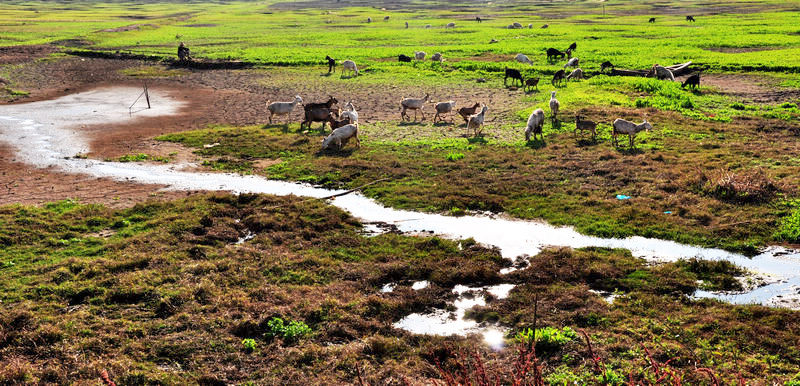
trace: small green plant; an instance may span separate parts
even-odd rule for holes
[[[295,343],[312,332],[311,328],[303,322],[299,321],[290,321],[287,325],[284,320],[278,317],[274,317],[267,322],[268,330],[265,335],[270,338],[281,337],[285,343]]]
[[[788,109],[789,108],[797,108],[797,104],[789,102],[785,102],[780,105],[780,107]]]
[[[793,203],[793,208],[790,214],[782,219],[777,233],[775,237],[779,240],[794,243],[800,242],[800,202]]]
[[[256,343],[255,339],[249,338],[245,338],[241,342],[245,351],[248,353],[252,353],[256,348]]]
[[[464,158],[465,156],[463,153],[451,152],[447,154],[446,159],[449,161],[453,162]]]
[[[735,110],[745,110],[746,107],[743,103],[739,102],[735,102],[730,105],[731,108]]]
[[[577,333],[569,327],[565,327],[561,329],[549,327],[537,328],[535,331],[535,341],[537,350],[544,351],[553,351],[558,349],[576,338],[577,338]],[[515,340],[520,343],[529,344],[534,337],[534,330],[530,328],[526,328],[515,336]]]

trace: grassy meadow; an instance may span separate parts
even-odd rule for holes
[[[203,169],[263,176],[336,188],[351,188],[385,178],[362,193],[392,207],[461,216],[471,212],[490,212],[574,227],[582,233],[607,237],[647,236],[753,254],[768,244],[800,244],[800,124],[800,6],[798,1],[607,1],[505,2],[494,4],[431,2],[350,2],[11,1],[0,6],[0,47],[44,45],[58,51],[36,60],[0,64],[0,79],[8,99],[22,100],[33,90],[20,79],[27,68],[83,58],[96,53],[137,55],[138,65],[118,71],[125,79],[188,85],[210,72],[228,71],[275,92],[264,99],[335,92],[341,103],[353,98],[363,120],[358,130],[362,145],[337,152],[320,151],[319,123],[301,131],[296,112],[289,124],[266,125],[267,117],[244,127],[223,122],[155,138],[192,149]],[[742,291],[741,269],[722,262],[684,261],[653,266],[623,250],[550,248],[530,258],[531,266],[501,277],[498,271],[511,265],[494,249],[470,241],[388,233],[368,238],[358,220],[322,202],[257,195],[195,194],[183,199],[118,209],[66,200],[39,206],[8,205],[0,209],[0,384],[97,384],[103,370],[119,385],[182,384],[432,384],[460,371],[485,366],[487,373],[510,385],[520,364],[533,366],[526,380],[540,379],[546,384],[675,384],[800,384],[800,325],[797,311],[752,305],[738,306],[690,297],[696,289]],[[454,285],[482,286],[501,283],[517,284],[507,299],[493,299],[469,311],[469,318],[506,327],[508,349],[494,353],[476,337],[414,335],[392,327],[402,316],[446,307]],[[437,100],[457,99],[459,106],[492,100],[483,136],[467,137],[463,123],[431,125],[433,107],[424,123],[400,122],[399,97],[429,93]],[[609,60],[619,68],[638,69],[691,61],[704,77],[698,90],[684,89],[676,82],[598,74],[601,62]],[[548,80],[565,62],[547,62],[545,48],[565,49],[572,41],[588,78],[555,89]],[[611,145],[610,124],[616,117],[639,121],[646,117],[655,130],[638,134],[635,149]],[[174,64],[177,43],[186,42],[195,60],[245,62],[246,70],[203,70]],[[502,86],[505,66],[542,80],[534,93]],[[324,76],[324,56],[357,61],[359,77]],[[545,110],[544,140],[524,141],[523,131],[529,114],[538,107]],[[599,123],[597,140],[573,135],[576,113]],[[136,153],[107,158],[122,162],[175,163],[171,155]],[[397,54],[442,52],[445,62],[397,63]],[[561,108],[558,121],[550,121],[549,92],[556,89]],[[530,347],[537,347],[535,362],[520,360]],[[428,279],[430,287],[414,292],[411,282]],[[531,57],[533,65],[514,62],[517,52]],[[619,295],[611,304],[592,290]],[[380,293],[383,284],[399,283],[394,293]],[[505,28],[516,21],[525,29]]]

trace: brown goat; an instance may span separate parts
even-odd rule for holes
[[[480,103],[476,103],[471,107],[463,107],[458,110],[458,114],[465,120],[465,124],[468,123],[469,118],[470,116],[475,114],[478,108],[481,106]]]

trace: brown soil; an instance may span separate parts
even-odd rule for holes
[[[59,51],[59,49],[55,47],[46,45],[35,45],[31,46],[18,46],[0,47],[0,65],[13,64],[17,64],[45,57],[55,52]]]
[[[148,27],[158,28],[158,25],[152,24],[132,24],[134,25],[130,25],[121,27],[99,30],[98,32],[122,32],[136,30],[140,30],[142,26],[143,27],[147,26]]]
[[[756,103],[771,103],[796,102],[800,95],[800,90],[790,89],[785,89],[768,84],[761,77],[736,74],[710,74],[701,76],[701,85],[715,87],[722,93]]]

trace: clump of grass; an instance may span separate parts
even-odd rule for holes
[[[675,264],[684,270],[692,273],[696,275],[698,279],[704,282],[702,287],[709,290],[739,291],[743,290],[742,284],[735,277],[743,275],[747,272],[740,267],[728,261],[723,260],[717,261],[712,261],[693,258],[686,260],[680,260]]]
[[[699,178],[698,184],[702,192],[723,201],[737,203],[763,203],[771,201],[782,189],[761,169],[733,171],[725,169],[719,169],[708,174],[701,172]]]
[[[244,350],[248,353],[252,353],[256,348],[256,343],[255,339],[250,338],[246,338],[241,341]]]
[[[521,344],[530,345],[535,338],[536,349],[540,351],[554,351],[559,349],[563,346],[577,338],[577,333],[569,327],[565,327],[561,329],[548,326],[547,327],[534,329],[527,328],[517,333],[514,339]]]
[[[282,338],[285,343],[291,344],[295,343],[304,337],[311,334],[312,330],[308,325],[301,321],[292,320],[287,324],[282,318],[274,317],[267,322],[268,331],[264,334],[268,337],[273,338],[278,337]]]
[[[150,161],[166,163],[170,163],[170,158],[161,156],[155,156],[142,153],[137,154],[130,154],[121,156],[116,159],[116,161],[121,162],[141,162]]]
[[[800,242],[800,202],[794,202],[793,207],[789,215],[783,218],[780,223],[778,231],[776,235],[776,239],[783,241],[794,243]]]
[[[447,160],[452,162],[457,161],[464,158],[465,155],[463,153],[455,152],[451,152],[447,154],[446,157]]]

